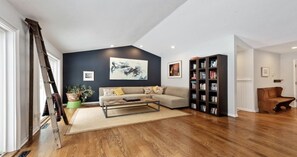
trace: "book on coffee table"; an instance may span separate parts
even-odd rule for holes
[[[128,102],[135,101],[140,101],[141,99],[140,98],[132,97],[126,97],[128,98],[124,98],[122,99]]]

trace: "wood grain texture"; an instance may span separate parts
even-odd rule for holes
[[[223,117],[217,117],[188,109],[183,109],[183,111],[191,113],[193,115],[143,123],[84,133],[64,136],[63,134],[66,130],[67,126],[60,122],[62,142],[62,148],[57,150],[54,143],[51,127],[41,130],[35,137],[32,145],[21,150],[31,150],[29,156],[36,157],[59,157],[63,156],[75,157],[79,156],[90,157],[96,156],[105,157],[117,156],[124,157],[132,157],[136,156],[145,157],[155,157],[153,156],[164,157],[219,156],[243,156],[249,157],[262,156],[276,157],[297,156],[297,109],[294,108],[289,111],[275,114],[268,114],[254,113],[239,111],[239,118]],[[70,118],[76,109],[65,109]]]

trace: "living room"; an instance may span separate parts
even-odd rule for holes
[[[202,113],[185,110],[198,117],[193,118],[208,127],[219,130],[216,122],[231,123],[235,121],[237,117],[243,117],[249,125],[256,127],[258,123],[250,119],[261,117],[270,121],[277,120],[278,115],[291,117],[293,123],[295,109],[276,115],[258,114],[257,95],[257,88],[279,86],[283,87],[282,95],[296,97],[296,88],[294,84],[296,78],[294,64],[297,57],[295,48],[297,44],[296,29],[297,24],[294,20],[296,13],[296,2],[264,1],[259,2],[255,0],[251,1],[239,2],[228,0],[218,2],[214,1],[178,0],[161,2],[157,1],[125,2],[106,1],[98,2],[93,1],[88,3],[67,1],[63,2],[53,2],[4,0],[0,2],[1,32],[3,23],[11,27],[3,27],[14,36],[14,47],[10,49],[16,58],[3,62],[14,74],[7,73],[6,84],[14,90],[6,93],[7,97],[2,104],[15,104],[2,107],[9,112],[0,115],[5,115],[7,134],[2,138],[7,140],[5,152],[20,149],[26,142],[28,138],[29,108],[29,59],[28,28],[23,19],[28,18],[38,21],[41,26],[47,51],[60,61],[58,71],[60,77],[57,82],[60,93],[65,90],[65,82],[69,81],[69,84],[79,84],[84,83],[92,86],[95,91],[93,97],[86,100],[90,103],[98,101],[99,87],[128,85],[135,86],[156,85],[189,88],[189,60],[193,57],[202,57],[220,54],[228,56],[228,117],[219,118],[206,115]],[[190,139],[183,135],[175,135],[170,125],[181,125],[189,135],[196,129],[184,124],[192,121],[182,116],[180,119],[170,119],[161,122],[139,124],[145,133],[143,139],[139,141],[144,147],[137,147],[137,152],[144,152],[143,156],[157,155],[153,151],[158,152],[162,155],[190,156],[205,155],[205,151],[194,151],[187,148],[187,140],[192,141],[192,147],[197,139]],[[109,81],[108,69],[98,68],[109,63],[109,57],[114,57],[149,60],[148,81]],[[93,138],[99,139],[105,135],[109,138],[104,142],[111,144],[119,136],[113,136],[137,128],[133,125],[122,130],[104,130],[93,136],[93,133],[65,137],[64,146],[70,150],[74,148],[80,149],[74,138],[85,140]],[[170,142],[172,148],[178,151],[170,152],[169,147],[162,145],[153,145],[151,140],[155,140],[165,144],[156,137],[148,138],[151,132],[147,130],[151,123],[154,130],[161,126],[171,134],[172,141],[179,142],[173,137],[179,137],[181,148]],[[40,110],[38,94],[39,86],[34,86],[34,132],[39,132],[40,126]],[[296,152],[290,148],[296,146],[291,140],[296,138],[295,135],[285,135],[288,141],[280,140],[284,146],[276,150],[281,151],[288,151],[284,156],[291,156]],[[181,61],[181,78],[168,78],[168,64],[176,61]],[[74,79],[72,75],[76,69],[65,71],[71,55],[77,55],[75,64],[83,65],[84,69],[77,70]],[[90,52],[99,53],[104,51],[110,51],[103,54],[96,64],[83,59]],[[86,71],[94,71],[95,81],[91,82],[82,82],[82,72]],[[230,128],[229,132],[224,130],[226,134],[238,131],[244,135],[253,136],[261,131],[257,130],[253,133],[238,130]],[[238,146],[226,142],[226,148],[229,152],[222,154],[240,156],[230,148]],[[268,148],[260,146],[265,152],[259,155],[271,156],[280,155],[275,150],[270,153]],[[39,66],[35,57],[34,69],[36,85],[40,78],[37,73]],[[223,137],[209,139],[193,134],[209,143],[215,143]],[[51,127],[41,133],[45,133],[39,137],[52,138]],[[269,76],[261,76],[261,67],[269,67]],[[239,152],[250,155],[255,155],[259,151],[246,153],[247,148],[242,148]],[[286,123],[279,126],[289,125],[292,129],[281,131],[296,133],[293,131],[296,126]],[[258,140],[252,139],[254,143],[244,143],[256,149]],[[200,143],[201,149],[209,149],[215,153],[220,153]],[[50,148],[47,154],[58,155],[54,148]],[[262,126],[262,131],[272,126],[279,127],[275,123],[270,126]],[[135,147],[126,136],[124,141]],[[54,141],[50,140],[48,147],[54,147]],[[225,151],[218,145],[213,145],[217,150]],[[132,150],[128,148],[122,148],[134,155]],[[129,134],[129,138],[137,141],[136,137]],[[273,141],[275,131],[271,131],[273,135],[269,141]],[[41,143],[37,148],[46,149]],[[68,154],[60,150],[61,155],[67,156]],[[238,115],[238,109],[250,112],[242,112]],[[227,139],[234,141],[236,140],[226,135]],[[237,139],[246,140],[241,137],[234,135]],[[105,154],[114,155],[111,150]],[[290,106],[296,107],[295,100]],[[121,51],[130,47],[131,51]],[[271,146],[275,149],[275,143],[271,142]],[[201,128],[199,123],[195,123],[196,127]],[[92,146],[89,151],[97,150]],[[33,151],[41,156],[42,152]],[[114,150],[121,152],[118,147]],[[206,123],[211,120],[215,123]],[[122,152],[121,156],[128,155]],[[141,130],[136,130],[136,135]],[[89,144],[85,142],[84,147]],[[117,11],[113,11],[113,6]],[[63,101],[67,101],[64,96]]]

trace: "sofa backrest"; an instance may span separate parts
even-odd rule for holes
[[[143,94],[144,92],[144,87],[140,86],[136,86],[138,87],[119,87],[122,88],[123,92],[126,94]],[[106,88],[119,88],[117,87],[99,87],[99,96],[103,96],[104,94],[103,89]]]
[[[259,101],[266,100],[270,98],[281,97],[281,93],[283,89],[282,87],[270,87],[268,88],[259,88],[257,89],[258,99]]]
[[[164,94],[169,95],[177,96],[180,97],[188,99],[189,95],[189,90],[188,88],[180,87],[173,87],[167,86],[165,89]]]

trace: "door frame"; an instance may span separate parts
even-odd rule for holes
[[[297,59],[294,59],[293,62],[293,81],[294,93],[294,97],[297,98]],[[297,101],[296,103],[297,100],[294,101],[294,106],[292,107],[296,107],[297,105]]]

